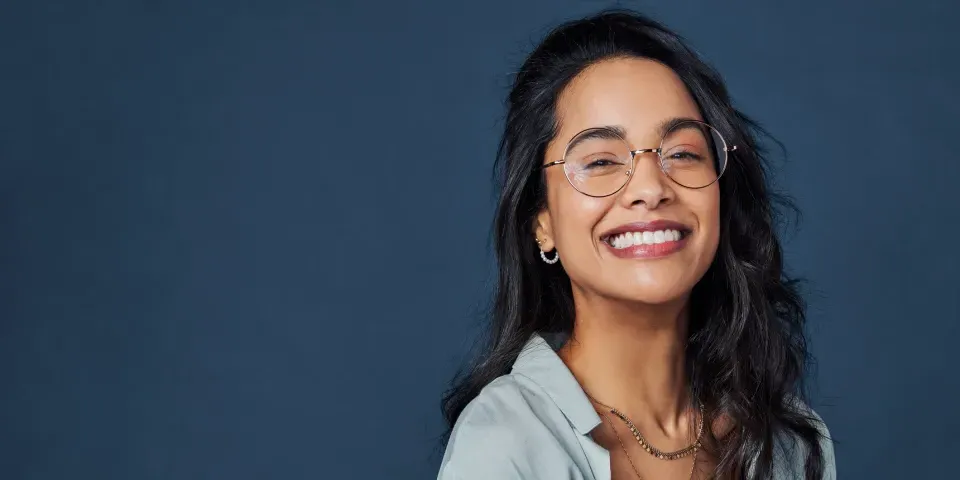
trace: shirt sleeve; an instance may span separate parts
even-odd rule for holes
[[[820,444],[824,462],[824,480],[836,480],[837,476],[836,469],[836,464],[834,448],[834,442],[828,429],[820,416],[811,410],[816,419],[819,420],[819,428],[821,435]]]
[[[536,473],[525,464],[522,451],[516,444],[516,434],[495,425],[470,425],[460,429],[457,436],[451,438],[446,450],[444,460],[438,475],[438,480],[524,480],[537,478]]]
[[[781,439],[778,443],[776,455],[781,456],[783,460],[775,463],[775,479],[804,478],[806,461],[809,450],[804,442],[791,435]],[[822,480],[837,480],[833,441],[830,432],[821,417],[811,408],[803,404],[799,404],[802,409],[814,422],[820,436],[819,440],[823,469]]]
[[[509,383],[504,382],[487,388],[465,408],[457,422],[448,441],[437,479],[442,480],[583,480],[583,476],[570,456],[561,446],[551,429],[544,424],[519,390]]]

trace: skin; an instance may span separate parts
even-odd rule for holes
[[[581,194],[570,185],[561,166],[546,169],[547,196],[545,209],[537,216],[536,234],[544,251],[558,250],[562,262],[551,268],[564,268],[571,280],[576,316],[572,338],[558,353],[590,396],[627,414],[651,445],[667,452],[692,444],[698,420],[688,395],[683,353],[686,341],[688,301],[695,284],[702,278],[716,255],[720,231],[720,207],[719,182],[703,189],[689,189],[672,182],[660,169],[654,152],[637,155],[634,174],[623,188],[611,197],[595,198]],[[698,107],[678,76],[664,65],[647,59],[625,58],[602,61],[584,70],[562,93],[556,106],[560,123],[558,135],[548,145],[543,164],[562,158],[568,140],[584,129],[603,126],[622,126],[632,150],[659,146],[658,124],[670,118],[681,117],[703,120]],[[662,258],[624,258],[614,256],[600,238],[603,233],[628,222],[670,220],[683,223],[691,230],[684,248]],[[642,449],[622,422],[608,413],[603,424],[592,432],[595,440],[610,451],[614,478],[637,478],[615,434],[619,435],[636,467],[645,478],[688,478],[694,462],[691,457],[670,461],[658,460]],[[698,476],[710,470],[712,461],[702,450],[697,459]],[[595,404],[601,414],[609,411]]]

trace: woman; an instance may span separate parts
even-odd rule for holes
[[[719,75],[692,52],[675,33],[646,18],[628,11],[606,11],[596,16],[562,25],[548,35],[521,67],[511,91],[498,165],[502,183],[495,224],[499,278],[487,351],[443,400],[450,431],[439,479],[835,478],[833,449],[823,422],[800,398],[806,355],[803,302],[782,269],[781,249],[774,227],[775,212],[755,134],[760,129],[733,107]]]

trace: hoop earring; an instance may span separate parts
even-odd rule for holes
[[[557,263],[559,260],[559,252],[557,251],[553,259],[549,259],[546,255],[542,248],[539,248],[543,242],[540,238],[536,238],[536,242],[540,251],[540,256],[544,262],[551,265]]]
[[[546,263],[551,265],[557,263],[559,260],[559,252],[557,251],[552,259],[550,259],[546,256],[545,252],[541,249],[540,250],[540,255],[543,261]]]

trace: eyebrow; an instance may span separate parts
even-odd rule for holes
[[[576,134],[574,138],[568,144],[566,149],[571,150],[577,145],[585,141],[594,139],[615,140],[619,140],[624,141],[626,136],[626,131],[622,126],[616,125],[605,125],[607,126],[594,127],[584,130]]]
[[[693,121],[696,122],[700,122],[702,121],[695,118],[689,117],[672,117],[662,121],[657,125],[656,129],[658,136],[662,138],[666,133],[668,131],[673,128],[680,123]]]
[[[614,139],[614,135],[609,135],[611,131],[619,137],[615,138],[626,141],[627,133],[625,127],[618,125],[603,125],[605,126],[593,127],[586,129],[575,135],[575,139],[568,144],[567,149],[571,149],[578,144],[584,141],[592,139]],[[699,121],[698,119],[690,117],[671,117],[660,121],[654,129],[658,137],[662,138],[666,132],[678,124],[687,121]],[[584,135],[583,132],[589,132]]]

